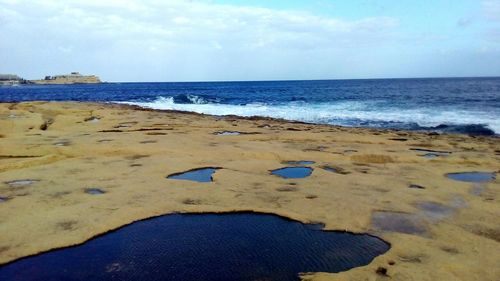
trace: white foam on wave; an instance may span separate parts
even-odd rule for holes
[[[274,105],[258,103],[243,105],[208,103],[203,100],[192,99],[192,104],[175,103],[173,97],[160,97],[152,102],[118,102],[121,103],[135,105],[147,108],[167,110],[177,110],[216,115],[260,116],[315,123],[323,123],[348,126],[353,125],[353,119],[358,125],[364,122],[373,123],[395,122],[400,123],[417,124],[423,127],[432,127],[444,124],[455,125],[482,124],[486,125],[496,133],[500,135],[500,120],[495,112],[489,112],[440,108],[429,108],[409,109],[379,106],[376,102],[362,101],[346,101],[331,103],[320,103],[314,104],[293,102],[286,104]]]
[[[194,95],[189,95],[188,93],[187,97],[189,101],[190,100],[193,104],[206,104],[209,102],[204,99],[204,98]],[[173,99],[172,100],[173,102]]]

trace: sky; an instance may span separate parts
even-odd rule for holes
[[[345,0],[257,0],[253,1],[233,0],[31,0],[0,0],[0,73],[13,73],[29,79],[78,71],[84,74],[97,74],[106,82],[125,82],[285,80],[386,78],[500,76],[500,0]]]

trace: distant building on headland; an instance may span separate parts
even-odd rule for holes
[[[83,75],[78,72],[74,72],[65,75],[47,76],[43,79],[37,80],[26,80],[22,78],[17,75],[9,74],[0,74],[0,86],[14,86],[22,84],[36,84],[43,85],[78,84],[97,84],[102,83],[99,77],[95,75]]]
[[[95,75],[83,75],[78,72],[72,72],[69,74],[63,75],[47,76],[42,80],[30,80],[31,83],[36,84],[44,84],[42,85],[49,84],[95,84],[102,83],[99,77]]]
[[[0,74],[0,86],[10,86],[22,84],[26,83],[26,80],[25,80],[20,77],[16,75],[10,74]]]

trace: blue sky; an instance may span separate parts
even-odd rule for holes
[[[15,73],[27,78],[36,78],[75,71],[100,75],[105,81],[193,81],[238,80],[327,79],[406,77],[490,76],[500,76],[500,0],[455,0],[387,1],[362,0],[342,1],[314,0],[310,1],[288,0],[247,1],[237,0],[110,0],[106,1],[96,0],[0,0],[0,73]]]

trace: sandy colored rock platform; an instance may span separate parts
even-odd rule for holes
[[[148,111],[126,106],[97,104],[32,102],[15,104],[0,104],[0,198],[0,264],[55,248],[82,243],[92,237],[140,219],[175,212],[224,212],[243,210],[273,213],[306,222],[322,222],[330,229],[372,233],[391,243],[392,248],[369,265],[338,274],[318,273],[303,277],[312,280],[500,280],[500,183],[498,179],[490,183],[476,184],[454,181],[445,177],[446,172],[483,171],[497,172],[500,168],[500,142],[498,138],[476,138],[460,135],[430,135],[422,133],[385,131],[292,123],[276,120],[217,117],[175,112]],[[304,179],[283,179],[269,174],[269,170],[286,166],[281,162],[289,160],[312,160],[316,162],[312,176]],[[201,167],[224,167],[215,174],[213,183],[200,183],[165,179],[167,175]],[[410,148],[450,151],[450,155],[428,159]],[[213,133],[226,130],[253,133],[234,136],[218,136]],[[99,188],[107,193],[100,195],[85,194],[85,188]],[[336,167],[341,173],[332,173],[321,168],[325,165]],[[37,180],[29,184],[13,180]],[[408,188],[412,183],[426,188]]]

